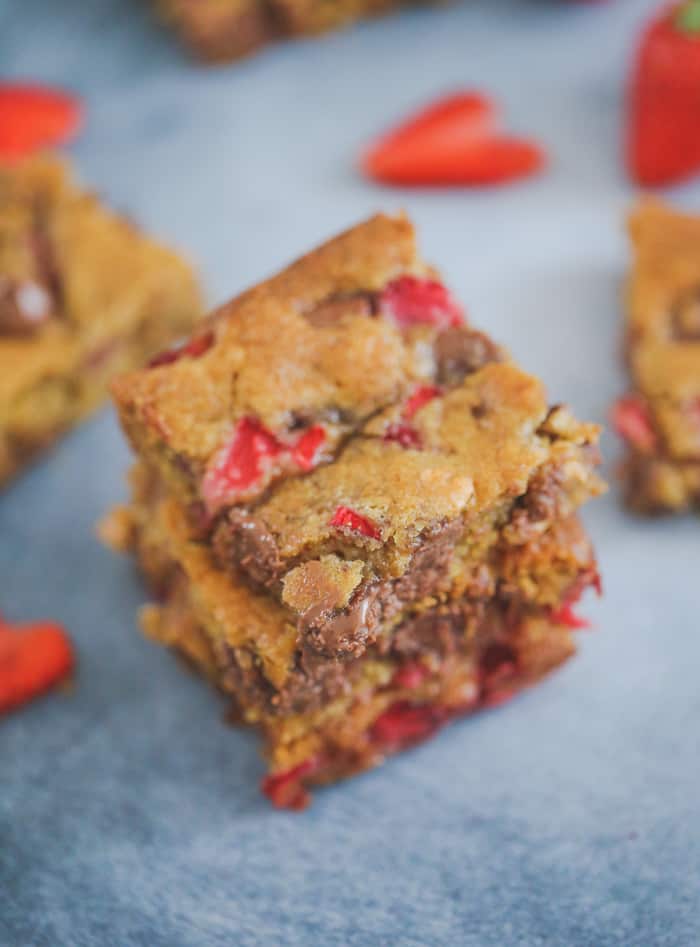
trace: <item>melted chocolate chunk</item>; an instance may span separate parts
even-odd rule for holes
[[[262,585],[272,585],[284,571],[276,540],[272,534],[261,522],[245,512],[235,508],[230,511],[214,533],[213,542],[216,555],[220,562],[231,563],[235,568],[238,564],[256,582]]]
[[[437,337],[434,348],[437,367],[437,379],[441,384],[452,385],[459,384],[465,376],[478,370],[488,363],[502,360],[503,356],[497,345],[484,334],[464,326],[448,328]]]
[[[373,639],[378,625],[384,614],[377,587],[361,588],[359,595],[343,610],[329,615],[306,614],[303,620],[303,631],[309,646],[321,655],[334,656],[359,656]]]
[[[455,543],[462,530],[462,522],[454,522],[433,530],[415,552],[407,572],[398,579],[360,587],[349,606],[340,611],[314,610],[305,614],[299,628],[310,647],[324,655],[359,655],[375,640],[377,628],[400,612],[406,604],[419,601],[438,592],[446,578]]]

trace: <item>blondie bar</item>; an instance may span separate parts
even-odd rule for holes
[[[635,256],[629,285],[625,346],[632,390],[618,401],[613,411],[613,422],[628,445],[628,456],[623,467],[627,501],[634,510],[647,513],[683,510],[700,507],[700,218],[679,213],[648,197],[631,214],[629,227]]]
[[[228,698],[233,718],[262,730],[271,774],[264,782],[264,790],[276,804],[300,808],[308,799],[308,787],[338,779],[378,764],[387,755],[424,738],[452,718],[501,703],[552,670],[574,653],[573,632],[580,622],[571,607],[587,586],[599,582],[592,548],[576,516],[570,516],[526,543],[503,550],[483,564],[481,580],[492,592],[471,588],[452,601],[435,600],[425,609],[407,608],[393,627],[358,655],[326,655],[309,646],[277,602],[265,593],[256,592],[221,568],[206,545],[193,539],[181,507],[165,495],[158,475],[141,464],[132,470],[132,504],[114,511],[103,525],[103,535],[115,548],[135,554],[158,602],[143,608],[142,621],[146,635],[181,654]]]
[[[141,235],[130,222],[105,210],[94,197],[77,189],[61,162],[43,157],[0,171],[0,484],[98,404],[106,395],[107,382],[113,374],[139,365],[168,341],[190,330],[201,308],[198,286],[190,268],[173,253]]]
[[[380,15],[401,6],[402,0],[291,0],[156,0],[156,5],[163,18],[170,22],[197,57],[205,61],[218,62],[239,59],[276,40],[297,35],[316,34],[345,26],[363,17]],[[407,4],[414,0],[403,0]]]
[[[264,730],[273,775],[265,785],[274,802],[302,803],[307,785],[328,781],[375,764],[387,753],[428,735],[442,723],[535,680],[569,656],[577,620],[571,606],[598,577],[595,558],[575,511],[602,488],[595,471],[598,429],[577,421],[564,406],[549,406],[539,382],[516,367],[499,347],[469,325],[451,294],[416,254],[413,231],[406,218],[377,217],[342,235],[212,315],[188,345],[154,358],[152,367],[120,377],[113,386],[123,425],[141,459],[132,476],[132,504],[112,516],[105,530],[114,546],[135,552],[160,601],[145,613],[148,633],[184,653],[233,700],[240,718]]]

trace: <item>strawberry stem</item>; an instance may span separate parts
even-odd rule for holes
[[[690,33],[700,33],[700,0],[687,0],[677,9],[675,17],[675,25],[681,32]]]

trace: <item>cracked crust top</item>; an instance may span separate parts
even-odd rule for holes
[[[510,363],[493,363],[468,376],[459,387],[435,396],[417,410],[410,423],[420,445],[403,444],[390,437],[403,408],[398,404],[372,419],[332,464],[321,467],[304,477],[288,480],[246,514],[231,513],[234,530],[256,543],[258,568],[262,566],[261,538],[266,537],[277,562],[269,563],[269,571],[282,575],[291,563],[336,553],[346,560],[361,559],[370,564],[377,575],[400,576],[424,537],[452,522],[463,522],[525,494],[534,472],[545,464],[564,465],[566,478],[579,479],[588,494],[592,476],[589,459],[580,449],[596,442],[599,428],[569,420],[566,432],[556,432],[546,423],[550,414],[542,384]],[[338,517],[338,510],[351,510],[360,520]]]
[[[289,467],[299,438],[314,429],[322,440],[316,456],[306,464],[297,463],[303,471],[332,456],[339,442],[375,412],[401,400],[416,383],[434,380],[438,362],[448,363],[437,350],[436,338],[461,329],[485,346],[483,337],[457,326],[456,306],[417,253],[413,228],[407,217],[378,215],[339,236],[211,314],[196,345],[196,358],[187,347],[184,356],[120,378],[112,386],[122,423],[136,450],[154,462],[183,500],[201,499],[202,478],[246,418],[267,441],[267,459]],[[440,296],[426,320],[416,318],[412,312],[402,322],[381,312],[385,292],[403,281],[417,291]],[[233,502],[243,502],[262,492],[272,478],[261,475],[249,490],[243,487]]]

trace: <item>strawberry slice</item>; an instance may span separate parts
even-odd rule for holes
[[[644,400],[639,395],[631,394],[619,398],[613,407],[611,414],[611,422],[617,432],[639,451],[643,453],[652,453],[657,445],[657,439],[649,409]]]
[[[331,526],[338,528],[348,529],[366,536],[373,539],[381,539],[381,534],[377,526],[368,519],[362,516],[353,510],[345,506],[339,506],[336,510],[330,522]]]
[[[206,472],[202,484],[202,494],[210,512],[214,512],[228,501],[237,498],[261,480],[274,461],[285,449],[271,431],[255,418],[244,417],[237,424],[232,437],[215,456],[213,462]]]
[[[368,176],[383,183],[400,186],[461,186],[498,185],[533,174],[542,168],[545,160],[543,150],[533,142],[499,135],[495,128],[495,108],[489,99],[476,93],[461,93],[436,102],[379,141],[364,157],[361,167]]]
[[[53,146],[71,139],[78,131],[83,119],[82,107],[76,97],[43,85],[5,82],[0,84],[0,160],[14,161],[26,157],[43,148]]]
[[[55,623],[43,622],[22,626],[13,626],[0,619],[0,712],[7,712],[18,707],[53,687],[68,676],[74,665],[74,657],[71,645],[63,628]]]
[[[379,297],[379,307],[382,314],[393,320],[402,328],[409,328],[415,325],[425,324],[434,326],[440,330],[461,325],[464,321],[464,313],[462,308],[442,283],[435,280],[406,275],[397,278],[386,285]]]
[[[391,182],[394,175],[403,169],[405,151],[414,156],[423,154],[428,158],[459,141],[466,146],[491,134],[493,130],[495,110],[489,99],[477,93],[466,92],[449,95],[428,106],[387,134],[365,154],[362,165],[367,175],[378,180]]]

